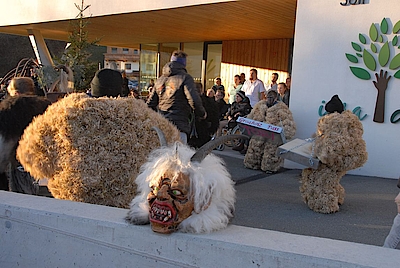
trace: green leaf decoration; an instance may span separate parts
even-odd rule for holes
[[[361,46],[356,43],[352,42],[352,44],[351,42],[352,46],[356,51],[361,52],[362,50]]]
[[[367,41],[363,34],[360,33],[359,35],[359,39],[362,44],[366,44]]]
[[[376,69],[376,62],[374,57],[366,50],[364,50],[363,53],[363,58],[365,66],[369,69],[373,71],[377,70]]]
[[[378,60],[379,60],[379,64],[383,67],[388,63],[390,56],[390,51],[388,42],[386,42],[383,46],[379,53]]]
[[[389,69],[393,70],[398,68],[399,66],[400,68],[400,53],[396,55],[391,61],[389,67]]]
[[[375,41],[373,42],[377,41],[378,35],[378,31],[375,24],[372,23],[369,31],[369,35],[372,41]]]
[[[398,42],[398,37],[396,34],[393,38],[392,43],[393,46],[396,46]]]
[[[345,56],[346,54],[346,58],[351,62],[354,63],[358,63],[358,61],[357,57],[353,56],[355,55],[347,54],[346,52]]]
[[[395,78],[400,79],[400,70],[398,70],[394,75]]]
[[[362,54],[358,53],[355,54],[359,57],[362,57]]]
[[[387,18],[384,18],[381,23],[380,28],[381,28],[381,32],[384,34],[387,34],[388,30],[388,23],[386,19]]]
[[[378,41],[382,43],[383,41],[383,36],[381,34],[378,39]]]
[[[358,67],[354,67],[350,66],[350,69],[353,74],[357,77],[364,80],[369,80],[371,77],[370,73],[364,69]]]
[[[375,44],[373,43],[371,43],[371,50],[375,53],[377,53],[377,48]]]
[[[397,34],[400,29],[400,20],[394,25],[393,30],[393,34]]]

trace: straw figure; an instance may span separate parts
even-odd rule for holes
[[[26,129],[17,150],[17,157],[26,170],[38,180],[47,178],[49,191],[55,198],[124,208],[128,208],[130,202],[136,193],[136,185],[134,181],[139,172],[139,168],[146,160],[149,153],[159,147],[159,139],[151,127],[158,127],[166,133],[169,142],[179,141],[179,131],[166,119],[149,108],[143,101],[132,98],[110,98],[106,97],[92,98],[82,93],[74,93],[51,105],[43,115],[37,117]]]
[[[223,162],[219,157],[209,153],[222,142],[229,140],[248,137],[241,135],[226,135],[210,141],[196,151],[192,148],[179,142],[168,146],[160,134],[162,147],[151,153],[148,160],[142,167],[140,175],[135,179],[138,186],[139,194],[131,201],[130,210],[126,218],[130,222],[134,224],[150,224],[153,231],[161,233],[170,233],[178,230],[182,232],[203,233],[219,230],[226,227],[233,216],[235,199],[234,183]]]
[[[286,139],[289,140],[294,137],[296,130],[296,126],[291,112],[284,102],[277,101],[277,93],[274,91],[269,91],[268,94],[271,98],[266,100],[259,101],[255,106],[247,118],[277,126],[283,127]],[[244,164],[247,168],[254,169],[260,169],[269,172],[274,172],[278,171],[283,161],[284,160],[276,155],[277,148],[282,144],[277,140],[267,140],[260,136],[254,135],[250,140],[247,152],[244,159]]]
[[[330,113],[318,119],[316,137],[314,147],[314,154],[320,161],[318,169],[305,168],[302,172],[300,191],[304,201],[313,211],[321,213],[333,213],[339,211],[339,205],[343,204],[345,195],[345,190],[340,184],[340,179],[345,175],[347,171],[361,167],[367,161],[368,155],[366,151],[366,144],[362,137],[363,133],[363,126],[359,119],[350,111],[345,111],[342,103],[336,94],[329,103],[327,103],[325,109]]]

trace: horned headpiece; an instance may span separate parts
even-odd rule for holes
[[[229,221],[233,216],[235,197],[234,183],[222,160],[209,152],[218,145],[228,140],[248,137],[241,135],[233,135],[223,136],[211,141],[196,151],[188,146],[176,141],[173,146],[167,146],[164,136],[161,131],[157,130],[162,147],[152,152],[147,161],[141,168],[141,172],[137,178],[138,194],[131,202],[127,220],[134,224],[146,224],[150,222],[153,231],[163,233],[170,233],[179,230],[183,232],[201,233],[215,231],[226,227]]]

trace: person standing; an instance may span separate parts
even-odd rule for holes
[[[229,104],[232,104],[235,100],[235,96],[238,91],[240,91],[243,85],[240,82],[240,77],[239,75],[235,75],[234,78],[234,83],[229,86],[228,90]]]
[[[246,80],[241,90],[245,92],[246,97],[248,97],[250,101],[250,104],[252,107],[261,100],[265,99],[265,89],[264,84],[261,80],[257,78],[257,70],[255,69],[251,69],[250,72],[250,76],[248,80]]]
[[[246,80],[245,77],[245,73],[241,73],[240,76],[240,84],[244,85],[242,84],[244,84]]]
[[[203,85],[200,83],[194,83],[197,89],[202,100],[203,107],[205,108],[207,115],[207,119],[191,118],[194,120],[191,131],[188,141],[188,145],[195,148],[199,148],[211,140],[212,135],[217,131],[219,124],[218,111],[218,107],[216,101],[212,98],[208,97],[204,94]],[[217,91],[217,95],[220,91]]]
[[[290,90],[291,86],[291,76],[289,75],[286,79],[286,85],[288,90]]]
[[[121,97],[127,97],[129,94],[128,79],[125,71],[124,70],[121,72],[122,78],[122,84]]]
[[[267,92],[271,90],[273,90],[277,91],[277,85],[278,87],[277,81],[279,76],[278,73],[272,73],[271,77],[271,81],[267,88]]]
[[[225,89],[223,85],[222,84],[221,79],[220,77],[216,77],[214,81],[215,84],[214,84],[212,88],[216,94],[217,90],[222,90],[222,91],[225,95]]]
[[[29,77],[14,77],[9,84],[7,88],[8,93],[10,96],[25,95],[34,95],[35,89],[35,87],[33,79]]]
[[[285,83],[281,82],[283,83],[279,83],[277,87],[277,91],[279,95],[279,100],[283,102],[289,107],[289,104],[290,92]]]
[[[230,106],[226,103],[224,99],[224,95],[222,91],[218,89],[215,95],[215,100],[216,104],[218,107],[218,116],[219,120],[223,120],[226,114],[227,113]]]
[[[123,82],[122,76],[119,71],[106,68],[98,70],[95,74],[91,82],[90,95],[91,96],[96,98],[108,96],[106,97],[113,97],[115,98],[121,95]]]
[[[196,89],[194,81],[191,75],[188,74],[186,70],[187,53],[178,50],[173,52],[170,61],[163,67],[162,76],[157,79],[153,90],[147,102],[147,106],[160,113],[177,127],[181,133],[181,139],[182,143],[186,144],[191,130],[190,122],[189,121],[193,110],[196,117],[204,119],[208,116],[202,104],[202,101],[198,92]]]
[[[148,84],[147,91],[152,92],[153,89],[155,84],[154,79],[150,79],[149,86]]]

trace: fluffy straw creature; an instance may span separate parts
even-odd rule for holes
[[[361,167],[367,161],[368,155],[366,151],[366,144],[362,137],[363,133],[363,127],[359,119],[350,111],[345,111],[341,113],[335,112],[324,116],[320,118],[317,124],[317,130],[314,151],[315,155],[321,161],[318,169],[307,168],[303,170],[302,175],[300,191],[304,201],[313,211],[321,213],[333,213],[339,211],[339,205],[343,204],[345,195],[345,190],[340,184],[340,179],[345,175],[347,171]]]
[[[275,141],[268,141],[264,138],[260,136],[253,136],[250,141],[248,149],[244,160],[244,164],[247,168],[256,169],[260,169],[264,171],[270,171],[274,172],[278,171],[282,163],[282,158],[276,156],[277,148],[282,144]],[[284,102],[279,102],[268,109],[267,102],[264,100],[257,103],[251,113],[247,117],[247,118],[278,126],[283,127],[286,139],[289,140],[294,137],[296,130],[296,126],[291,112]]]
[[[43,115],[37,117],[26,129],[17,149],[17,157],[26,170],[38,180],[47,178],[49,191],[56,198],[96,204],[127,208],[130,202],[136,193],[136,185],[134,181],[138,175],[140,166],[145,162],[149,153],[159,147],[159,140],[152,127],[156,126],[165,132],[170,143],[179,140],[179,131],[165,118],[148,108],[143,101],[130,98],[91,98],[86,95],[75,93],[51,105]]]

